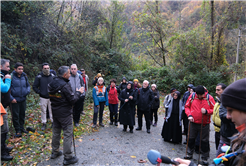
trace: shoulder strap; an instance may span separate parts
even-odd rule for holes
[[[194,92],[193,91],[191,99],[191,103],[192,103],[195,97],[196,93]]]
[[[209,94],[207,92],[206,99],[207,100],[209,107],[210,105],[209,98]]]

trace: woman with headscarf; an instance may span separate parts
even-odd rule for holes
[[[162,136],[164,139],[164,141],[175,143],[181,143],[182,141],[182,125],[181,121],[182,109],[182,102],[180,99],[180,92],[175,90],[173,98],[165,105],[167,112],[163,127],[162,132]]]
[[[121,106],[119,111],[119,115],[120,125],[121,123],[124,127],[123,131],[126,132],[127,130],[127,125],[129,125],[130,131],[130,133],[133,133],[133,127],[135,124],[135,113],[134,109],[136,100],[137,99],[136,94],[133,89],[133,84],[130,80],[127,85],[127,88],[122,91],[121,92],[118,98],[121,102]]]

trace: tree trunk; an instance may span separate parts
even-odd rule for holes
[[[211,58],[210,56],[212,62],[213,59],[214,45],[214,33],[213,29],[214,23],[214,0],[211,0],[211,46],[212,44],[211,51]]]

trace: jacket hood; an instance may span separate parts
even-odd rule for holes
[[[51,83],[49,84],[48,85],[48,92],[53,94],[54,93],[58,92],[58,90],[62,89],[63,86],[68,82],[69,82],[69,80],[62,77],[55,77]]]
[[[125,80],[126,80],[127,83],[127,81],[126,77],[124,77],[123,76],[122,81]]]

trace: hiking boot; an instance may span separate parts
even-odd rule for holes
[[[79,126],[79,123],[75,123],[74,126],[77,127]]]
[[[46,128],[46,124],[44,122],[43,125],[41,128],[41,129],[43,132]]]
[[[137,128],[135,129],[139,131],[143,129],[141,127],[137,127]]]
[[[18,137],[22,137],[22,136],[21,132],[17,132],[15,136],[15,137],[20,138]]]
[[[128,130],[124,128],[122,131],[125,132]]]
[[[205,165],[209,165],[209,164],[207,160],[202,160],[198,162],[200,163],[198,164]]]
[[[20,131],[23,133],[27,133],[25,134],[29,133],[27,130],[23,129]]]
[[[94,124],[93,123],[92,128],[96,128],[96,124]]]
[[[54,155],[53,151],[50,158],[53,159],[54,159],[62,155],[62,151],[59,151],[59,152],[55,154]]]
[[[8,155],[10,154],[5,153],[3,154],[1,154],[1,160],[4,161],[9,161],[13,159],[13,156]]]
[[[11,147],[7,147],[6,145],[5,149],[8,153],[12,151],[14,147],[13,146]]]
[[[103,123],[99,123],[99,126],[104,127],[104,124]]]
[[[147,129],[147,133],[150,134],[150,129]]]
[[[66,165],[73,164],[78,162],[78,158],[75,156],[70,159],[64,159],[63,164]]]
[[[112,121],[108,124],[113,125],[113,122]]]
[[[187,144],[187,141],[184,141],[183,144]]]
[[[184,157],[184,159],[191,160],[193,157],[189,155],[188,155]]]
[[[153,125],[153,127],[156,127],[157,126],[157,122],[156,121]]]
[[[133,133],[133,129],[130,129],[130,133]]]

